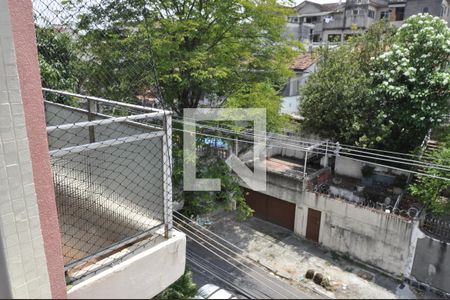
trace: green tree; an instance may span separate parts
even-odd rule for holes
[[[269,82],[262,82],[258,83],[254,83],[243,86],[228,98],[225,106],[228,108],[266,108],[266,126],[268,131],[273,132],[285,127],[289,120],[288,116],[280,115],[281,104],[282,100],[280,95]]]
[[[429,176],[423,176],[419,176],[418,181],[410,186],[410,191],[413,196],[415,196],[433,212],[437,214],[441,214],[450,215],[450,185],[448,181],[442,179],[430,177],[430,176],[447,177],[448,179],[448,171],[429,168],[426,172]],[[434,163],[448,167],[450,167],[450,143],[446,143],[441,149],[435,151],[432,156],[434,157]],[[450,140],[450,136],[446,138]]]
[[[128,1],[106,0],[101,5],[91,6],[79,18],[78,27],[83,46],[89,50],[88,61],[91,76],[87,86],[90,91],[107,97],[128,99],[144,94],[154,87],[158,87],[166,104],[180,115],[183,108],[196,108],[202,99],[206,98],[212,103],[221,103],[245,84],[268,81],[277,89],[281,87],[290,74],[289,63],[297,53],[292,47],[296,43],[287,41],[282,35],[288,10],[280,5],[274,0],[250,1],[246,0],[184,0],[180,1],[162,0],[132,0]],[[72,0],[66,5],[77,7],[77,0]]]
[[[301,90],[302,97],[300,110],[305,119],[301,126],[303,130],[317,134],[325,138],[334,139],[346,144],[355,144],[363,146],[373,146],[375,142],[383,139],[384,128],[376,125],[380,123],[383,117],[371,96],[371,89],[372,81],[369,75],[368,58],[383,52],[389,46],[394,30],[384,23],[377,23],[370,28],[368,32],[350,39],[348,44],[342,45],[336,49],[323,48],[318,51],[318,68],[309,78],[308,82]]]
[[[374,98],[384,118],[382,124],[388,129],[387,133],[380,146],[391,150],[404,152],[412,150],[420,144],[429,129],[437,126],[445,120],[449,112],[450,88],[450,30],[442,19],[426,14],[418,14],[407,19],[397,32],[394,38],[394,42],[391,48],[381,55],[372,58],[372,70],[371,75],[374,80]]]
[[[362,119],[365,112],[370,113],[375,112],[370,107],[368,102],[370,91],[370,81],[363,71],[358,61],[356,52],[352,51],[351,46],[343,45],[337,49],[331,49],[325,48],[320,51],[320,58],[317,71],[310,75],[308,82],[301,91],[302,96],[300,110],[305,119],[302,124],[302,128],[307,131],[317,134],[323,137],[338,140],[342,143],[353,143],[357,142],[365,129],[366,120]]]
[[[157,299],[192,299],[196,295],[197,291],[197,285],[193,282],[192,277],[192,273],[187,267],[184,274],[174,283],[166,289],[161,293],[154,298]]]
[[[79,58],[75,42],[70,34],[58,31],[57,29],[50,27],[36,27],[38,53],[38,57],[40,66],[42,85],[45,87],[59,90],[72,91],[77,91],[82,80],[80,69],[81,62]]]
[[[379,23],[364,34],[335,50],[323,49],[318,71],[313,74],[303,91],[302,112],[305,118],[304,128],[321,135],[344,143],[368,146],[396,151],[409,152],[419,146],[428,130],[441,124],[449,112],[450,88],[449,57],[450,49],[450,30],[440,18],[420,14],[410,18],[395,32]]]
[[[188,216],[194,215],[195,216],[211,212],[219,207],[229,210],[233,202],[235,203],[239,219],[243,220],[252,215],[253,211],[247,204],[244,197],[243,191],[239,184],[238,178],[234,175],[224,160],[217,155],[212,148],[204,153],[197,153],[196,165],[197,169],[197,178],[219,178],[221,182],[221,190],[213,192],[207,191],[184,191],[183,186],[183,159],[185,154],[182,147],[175,147],[173,151],[174,164],[173,173],[173,192],[175,201],[184,201],[183,213]],[[173,137],[177,144],[182,144],[182,134],[174,133]],[[198,137],[197,143],[201,145],[205,145],[205,137]],[[186,159],[194,159],[189,157]]]

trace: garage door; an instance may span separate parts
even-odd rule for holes
[[[256,217],[287,228],[293,231],[294,230],[295,210],[295,204],[272,197],[261,193],[246,189],[244,189],[245,197],[248,204],[254,211],[254,216]]]

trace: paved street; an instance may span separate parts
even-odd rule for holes
[[[292,298],[305,299],[318,298],[318,296],[309,295],[268,273],[261,270],[250,264],[246,264],[248,268],[242,266],[230,259],[226,260],[218,257],[192,240],[188,242],[188,249],[187,253],[188,261],[188,265],[193,273],[194,280],[199,287],[208,283],[212,283],[225,289],[235,294],[238,298],[279,299]],[[229,261],[239,266],[239,269],[231,265]]]
[[[213,222],[207,228],[248,253],[250,257],[282,277],[290,280],[291,284],[301,287],[307,287],[331,298],[364,299],[382,298],[427,299],[438,297],[434,294],[417,290],[377,271],[338,255],[313,243],[294,235],[291,231],[256,218],[251,218],[244,222],[237,222],[234,213],[222,213],[210,218]],[[320,272],[330,279],[331,287],[327,289],[315,284],[310,280],[303,278],[307,269],[313,269]]]
[[[207,237],[189,225],[182,226],[178,223],[177,228],[186,233],[188,237],[187,250],[187,263],[193,273],[194,280],[199,287],[208,283],[212,283],[230,291],[239,298],[255,298],[272,299],[276,298],[281,299],[296,298],[301,299],[322,298],[319,294],[308,290],[303,290],[298,287],[293,286],[287,281],[279,278],[257,263],[245,259],[236,253],[232,252],[236,249],[231,249],[222,242]]]

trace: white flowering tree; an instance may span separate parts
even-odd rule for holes
[[[429,128],[436,127],[446,119],[449,113],[450,87],[450,30],[442,19],[426,14],[418,14],[407,19],[396,33],[392,47],[388,51],[377,57],[371,57],[372,70],[370,74],[374,81],[373,96],[377,102],[378,112],[384,119],[383,124],[378,126],[384,126],[387,134],[380,143],[383,148],[388,148],[392,150],[409,151],[419,145]]]

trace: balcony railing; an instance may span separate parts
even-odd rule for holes
[[[45,89],[45,108],[50,156],[51,160],[67,282],[72,283],[113,264],[131,254],[130,246],[135,250],[137,244],[144,245],[162,235],[167,236],[172,227],[171,162],[171,113],[167,111],[65,92]]]

